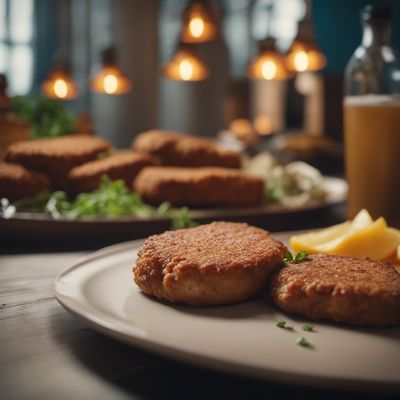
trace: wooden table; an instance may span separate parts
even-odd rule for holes
[[[15,246],[13,253],[0,256],[0,355],[1,359],[0,374],[1,398],[5,400],[20,399],[115,399],[138,398],[162,399],[171,398],[263,398],[280,399],[285,398],[328,399],[341,398],[362,399],[364,395],[296,387],[228,375],[181,364],[116,342],[83,325],[62,308],[52,296],[53,281],[62,270],[88,252],[39,252],[30,249],[28,254],[18,254]]]

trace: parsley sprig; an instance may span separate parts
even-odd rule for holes
[[[56,137],[72,133],[75,128],[75,122],[72,114],[68,112],[64,106],[60,102],[48,99],[38,96],[17,96],[12,99],[12,109],[17,116],[23,120],[30,126],[31,136],[34,139],[45,137]]]
[[[312,324],[306,323],[302,325],[304,326],[302,327],[303,331],[311,332],[315,332],[314,330],[314,326]]]
[[[298,346],[311,348],[313,347],[312,343],[305,338],[303,337],[299,337],[296,341],[296,343]]]
[[[299,252],[298,252],[294,257],[290,251],[287,251],[285,255],[285,256],[282,261],[285,265],[287,265],[291,263],[298,263],[305,260],[308,256],[308,254],[306,251],[302,250]]]
[[[183,207],[179,209],[172,209],[170,204],[166,202],[162,203],[157,209],[143,202],[140,198],[138,194],[133,192],[128,188],[123,180],[117,180],[113,181],[106,176],[103,176],[99,187],[93,192],[79,194],[75,199],[70,199],[65,191],[43,192],[33,197],[22,199],[12,204],[7,202],[1,205],[0,211],[2,215],[7,215],[7,209],[14,212],[17,211],[43,212],[50,215],[55,219],[59,219],[64,217],[72,219],[83,217],[96,217],[98,216],[107,217],[133,216],[150,218],[167,217],[171,218],[172,225],[172,229],[178,229],[196,226],[197,224],[191,217],[187,207]],[[10,207],[14,207],[12,211]]]
[[[288,325],[287,325],[286,321],[282,320],[278,320],[276,323],[276,326],[282,329],[291,330],[293,330],[293,327]]]
[[[306,348],[314,348],[314,344],[308,340],[304,337],[298,337],[295,342],[298,346]],[[276,321],[276,326],[281,329],[292,331],[293,331],[294,333],[295,329],[293,326],[287,325],[286,321],[282,319]],[[315,332],[314,327],[312,324],[308,323],[304,323],[302,327],[303,331],[310,332]]]

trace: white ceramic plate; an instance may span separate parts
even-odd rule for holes
[[[362,390],[385,391],[400,391],[400,329],[356,328],[326,323],[314,323],[316,332],[304,332],[301,327],[305,320],[292,318],[279,311],[265,296],[236,305],[198,308],[165,304],[143,295],[133,282],[131,271],[141,240],[108,247],[85,258],[62,273],[55,282],[55,296],[65,308],[96,329],[122,342],[187,362],[225,371],[277,381],[316,386]],[[292,332],[279,329],[275,324],[278,319],[284,319],[296,329]],[[302,335],[315,345],[312,349],[299,347],[295,342]],[[286,240],[289,235],[281,235],[280,239]]]

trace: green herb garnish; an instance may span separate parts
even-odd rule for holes
[[[112,181],[107,176],[103,176],[99,188],[92,192],[79,194],[75,199],[71,200],[65,191],[47,192],[43,192],[33,197],[25,198],[18,201],[12,204],[18,211],[43,212],[49,214],[56,219],[63,217],[74,219],[80,217],[94,217],[98,216],[107,217],[134,216],[155,218],[160,217],[170,217],[172,221],[172,229],[180,229],[195,226],[198,224],[189,217],[189,211],[187,207],[175,210],[171,210],[171,205],[167,202],[162,203],[157,209],[143,202],[138,195],[127,188],[123,180]]]
[[[157,217],[161,217],[168,216],[170,212],[171,208],[171,204],[168,202],[164,202],[160,204],[156,210],[156,215]]]
[[[289,251],[287,251],[284,258],[283,258],[282,262],[286,265],[287,265],[293,261],[293,256],[291,252]]]
[[[136,216],[152,216],[156,211],[154,208],[142,202],[138,195],[127,188],[123,180],[118,180],[112,181],[107,176],[103,176],[99,188],[92,192],[79,194],[71,204],[70,208],[66,214],[71,218],[86,216],[104,216],[109,217],[129,215]]]
[[[187,228],[190,227],[194,227],[198,225],[189,215],[189,211],[187,207],[182,207],[180,210],[176,211],[172,214],[172,229],[176,230],[177,229]]]
[[[293,330],[293,327],[288,325],[287,325],[286,321],[282,320],[278,320],[276,323],[276,326],[282,329],[291,330]]]
[[[306,323],[305,323],[302,328],[304,332],[305,331],[310,332],[314,332],[314,326],[312,324]]]
[[[66,214],[71,210],[71,204],[69,201],[66,193],[62,191],[58,191],[51,193],[46,204],[44,208],[45,212],[49,213],[53,218],[57,219]]]
[[[306,339],[303,337],[301,337],[297,339],[296,342],[297,345],[302,347],[306,347],[310,348],[313,347],[311,343]]]
[[[287,265],[291,263],[298,263],[304,260],[308,257],[308,253],[306,251],[302,250],[299,252],[293,257],[292,253],[289,251],[286,252],[285,256],[282,261],[285,265]]]
[[[294,258],[294,262],[296,263],[300,262],[304,260],[308,257],[308,253],[306,251],[302,250],[296,254]]]
[[[266,186],[264,193],[265,200],[268,202],[277,202],[281,201],[284,196],[284,195],[280,189],[274,186]]]
[[[53,137],[61,136],[67,134],[72,133],[75,129],[73,116],[69,112],[65,110],[64,106],[59,102],[42,97],[34,96],[20,96],[12,98],[12,109],[16,115],[26,122],[30,126],[32,138]]]
[[[26,197],[16,201],[13,204],[16,208],[19,211],[42,212],[45,208],[48,201],[52,194],[52,193],[48,191],[44,191],[32,197]]]

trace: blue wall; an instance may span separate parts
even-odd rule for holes
[[[391,7],[394,13],[392,36],[394,47],[400,50],[400,0],[327,0],[313,0],[313,15],[316,31],[318,44],[327,56],[328,62],[324,72],[342,73],[349,59],[361,41],[361,34],[360,11],[368,4],[372,4],[387,5]]]

